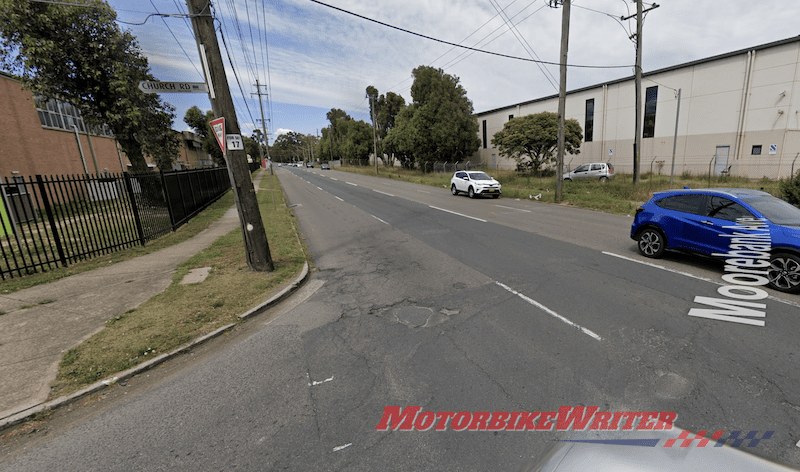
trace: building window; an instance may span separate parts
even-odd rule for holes
[[[752,155],[761,155],[762,147],[762,145],[753,145],[752,148]]]
[[[594,99],[586,99],[585,120],[585,137],[584,141],[589,142],[593,141],[593,130],[594,108]]]
[[[487,147],[487,121],[483,119],[482,124],[482,132],[483,148],[486,149]]]
[[[86,133],[88,126],[84,121],[77,107],[57,99],[48,99],[42,96],[38,96],[34,99],[42,127],[60,129],[70,131],[74,131],[73,124],[82,133]],[[91,126],[91,134],[99,136],[113,137],[113,134],[107,125]]]
[[[650,138],[654,137],[655,122],[656,116],[656,106],[658,91],[658,86],[655,86],[646,88],[646,94],[644,110],[644,115],[643,138]]]
[[[509,121],[514,118],[514,115],[512,114],[511,113],[508,117]]]

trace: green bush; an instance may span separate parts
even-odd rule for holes
[[[794,177],[780,182],[780,190],[783,199],[794,205],[800,205],[800,171]]]

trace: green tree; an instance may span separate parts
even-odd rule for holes
[[[198,106],[193,106],[187,110],[183,119],[185,123],[191,127],[194,132],[202,138],[202,148],[218,165],[222,166],[226,165],[222,151],[217,141],[209,124],[215,117],[212,110],[207,110],[204,114]]]
[[[425,66],[420,66],[411,71],[414,78],[411,90],[412,104],[396,115],[397,119],[394,127],[387,133],[392,148],[401,155],[410,156],[419,164],[436,161],[455,162],[464,160],[472,156],[479,149],[478,125],[473,116],[473,107],[457,77],[445,74],[443,70]]]
[[[796,175],[792,176],[788,179],[780,182],[779,186],[783,199],[796,206],[800,206],[800,171]]]
[[[400,111],[406,108],[405,101],[403,97],[392,92],[388,92],[384,95],[379,95],[377,89],[371,85],[366,88],[367,96],[372,97],[370,101],[370,114],[373,121],[373,126],[376,130],[378,154],[384,162],[384,166],[391,166],[394,164],[391,152],[387,152],[384,148],[383,143],[389,131],[395,126],[396,118]]]
[[[514,118],[505,123],[503,130],[497,132],[491,140],[492,145],[497,147],[500,155],[517,160],[517,170],[528,170],[535,173],[555,162],[558,143],[558,114],[550,112],[543,112]],[[565,120],[565,152],[572,154],[579,154],[583,135],[581,126],[576,119]]]
[[[354,120],[347,113],[340,109],[332,109],[325,115],[331,124],[329,128],[330,134],[327,138],[329,149],[333,151],[333,155],[337,158],[342,158],[341,147],[345,137],[344,128],[347,122]]]
[[[353,120],[340,122],[341,133],[345,134],[340,147],[341,154],[345,159],[364,160],[368,159],[373,150],[373,131],[371,126],[362,120],[357,121]]]
[[[133,35],[120,29],[115,22],[117,14],[102,0],[86,0],[78,7],[25,0],[0,0],[0,53],[3,69],[21,76],[23,83],[35,93],[68,101],[79,109],[85,121],[92,125],[107,124],[131,162],[134,172],[147,171],[144,153],[150,153],[163,167],[177,157],[178,137],[170,131],[174,108],[162,102],[157,95],[145,94],[138,90],[139,80],[153,80],[147,60],[141,53]]]

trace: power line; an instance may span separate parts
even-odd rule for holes
[[[386,27],[394,29],[426,39],[460,48],[506,58],[543,64],[556,65],[561,65],[556,62],[543,61],[520,57],[479,49],[442,40],[395,26],[354,13],[316,0],[309,0],[312,2],[368,21],[376,23]],[[568,67],[605,69],[616,68],[626,68],[633,67],[630,65],[606,66],[585,65],[567,64]]]
[[[532,47],[530,45],[519,32],[516,27],[507,16],[503,16],[503,10],[501,10],[494,0],[489,1],[496,10],[504,22],[512,32],[526,51],[533,58],[539,59]],[[548,70],[544,68],[537,62],[538,67],[550,84],[557,90],[559,90],[555,83],[555,78],[550,74]]]
[[[238,74],[234,65],[230,54],[230,50],[227,44],[222,28],[219,30],[228,59],[233,71],[236,80],[238,85],[246,107],[252,123],[256,122],[253,118],[252,113],[247,102]]]
[[[178,45],[192,65],[200,77],[204,77],[202,73],[198,69],[194,63],[191,58],[181,44],[172,30],[169,26],[163,16],[162,20],[170,33],[175,40]],[[149,0],[154,9],[158,12],[158,9],[153,1],[154,0]]]

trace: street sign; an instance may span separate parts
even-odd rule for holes
[[[211,121],[209,125],[212,129],[214,133],[218,143],[224,155],[226,151],[225,122],[224,117],[220,117]]]
[[[206,83],[202,82],[198,83],[188,82],[171,82],[149,81],[140,81],[138,87],[143,93],[208,93],[208,89]]]
[[[226,137],[226,146],[228,150],[244,150],[244,143],[240,134],[227,134]]]

